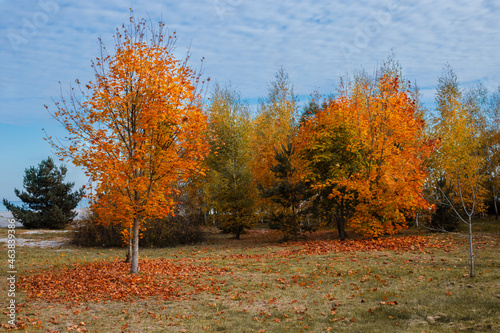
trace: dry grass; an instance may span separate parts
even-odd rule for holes
[[[477,277],[472,279],[467,276],[467,255],[465,239],[445,234],[419,234],[440,247],[409,247],[393,250],[373,249],[338,252],[333,250],[341,244],[337,241],[326,241],[329,251],[310,251],[312,243],[279,244],[280,234],[273,231],[255,230],[243,235],[240,242],[227,235],[211,233],[204,244],[164,249],[142,249],[141,258],[155,259],[162,258],[219,268],[227,268],[231,274],[209,277],[217,281],[218,288],[207,292],[202,292],[182,300],[163,300],[156,297],[134,298],[130,301],[78,302],[54,303],[39,297],[29,298],[26,291],[18,291],[16,301],[23,304],[17,319],[24,324],[23,331],[44,332],[66,331],[111,332],[321,332],[413,332],[500,331],[500,307],[499,222],[476,231],[481,234],[476,240]],[[36,275],[43,270],[57,270],[74,264],[123,258],[124,249],[86,249],[64,246],[56,249],[23,247],[16,248],[16,264],[20,276]],[[7,271],[6,246],[1,249],[1,270]],[[309,237],[318,240],[331,238],[331,233],[319,232]],[[47,240],[62,235],[46,233],[37,235],[38,239]],[[7,295],[6,285],[2,284],[1,295]],[[6,231],[0,229],[0,238],[5,237]],[[418,230],[410,230],[405,234],[416,234]],[[5,315],[1,323],[8,322]]]

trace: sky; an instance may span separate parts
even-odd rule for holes
[[[249,104],[256,107],[257,101],[267,95],[267,86],[281,66],[288,73],[296,94],[301,102],[307,101],[311,93],[316,91],[325,95],[335,92],[340,77],[362,69],[372,73],[392,52],[399,61],[406,78],[417,84],[421,91],[424,104],[432,110],[437,80],[446,64],[451,65],[464,88],[482,82],[491,92],[500,85],[500,1],[408,0],[357,1],[353,0],[311,1],[185,0],[181,1],[101,0],[26,0],[20,1],[0,0],[0,199],[16,200],[14,188],[21,189],[25,169],[36,165],[49,156],[57,159],[50,146],[44,139],[45,133],[55,137],[64,137],[64,131],[43,105],[54,111],[54,103],[78,78],[82,83],[94,79],[90,61],[98,56],[98,38],[102,38],[109,50],[113,48],[113,34],[118,26],[127,22],[132,8],[136,18],[150,18],[153,22],[164,21],[170,33],[175,31],[178,37],[174,55],[183,59],[189,48],[191,54],[190,65],[199,69],[203,57],[203,77],[222,84],[230,83]],[[66,179],[80,186],[88,181],[84,171],[65,161],[69,170]]]

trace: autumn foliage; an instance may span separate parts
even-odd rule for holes
[[[479,86],[476,90],[461,90],[450,67],[436,89],[437,117],[428,116],[419,101],[418,90],[405,79],[391,56],[373,77],[359,71],[352,80],[341,79],[337,93],[323,99],[316,93],[299,118],[299,104],[287,73],[282,67],[268,86],[268,95],[253,111],[230,86],[215,86],[209,99],[203,98],[201,74],[188,66],[189,54],[184,60],[174,57],[175,36],[166,34],[162,22],[155,28],[135,19],[132,13],[129,23],[116,30],[114,50],[110,53],[100,40],[100,55],[91,63],[96,79],[83,85],[78,81],[56,104],[51,114],[66,130],[66,138],[46,137],[59,157],[83,169],[91,184],[88,188],[91,216],[75,230],[73,246],[92,247],[128,246],[127,260],[121,260],[113,254],[93,259],[94,250],[71,249],[72,257],[50,251],[50,262],[43,257],[50,250],[37,250],[30,267],[21,263],[15,285],[27,301],[16,309],[30,308],[18,320],[16,327],[2,324],[8,331],[33,326],[42,329],[42,320],[34,322],[37,313],[28,302],[47,309],[84,307],[97,313],[96,302],[111,307],[124,302],[164,310],[163,317],[148,309],[154,325],[139,311],[133,322],[119,312],[122,331],[162,330],[169,319],[182,332],[201,326],[204,331],[253,329],[250,323],[272,330],[332,331],[331,323],[340,322],[346,330],[365,331],[348,312],[366,321],[377,321],[385,311],[398,329],[414,328],[413,316],[425,316],[424,325],[434,324],[440,317],[420,308],[430,293],[452,285],[465,303],[467,315],[456,315],[456,323],[470,317],[468,286],[452,282],[446,272],[460,267],[462,259],[455,255],[442,255],[464,247],[454,236],[412,234],[395,236],[421,214],[428,218],[422,225],[442,232],[448,225],[431,221],[438,216],[458,230],[453,215],[468,226],[470,267],[468,276],[474,277],[474,251],[487,247],[497,250],[498,236],[483,235],[473,244],[473,219],[485,212],[491,199],[498,214],[500,131],[500,88],[486,116],[486,91]],[[139,241],[142,246],[161,247],[166,245],[189,244],[189,250],[151,250],[149,258],[139,259]],[[495,251],[481,262],[494,268],[481,274],[487,287],[495,280]],[[63,323],[52,313],[48,325],[66,325],[66,330],[87,331],[85,321]],[[209,234],[215,229],[233,233],[237,241],[218,234],[205,240],[198,231]],[[172,301],[183,300],[189,316],[174,314]],[[103,312],[93,325],[107,328],[101,319],[109,314]],[[494,305],[491,292],[477,296]],[[191,246],[195,241],[204,239],[209,245]],[[185,326],[183,320],[193,317],[198,321]],[[34,251],[24,250],[18,253],[29,257]],[[448,330],[453,328],[451,319],[446,321]],[[452,298],[452,290],[441,293]],[[203,324],[213,320],[217,327]],[[307,309],[317,309],[314,317]]]
[[[261,103],[258,114],[253,118],[253,126],[251,148],[253,153],[250,163],[250,168],[256,188],[259,184],[265,188],[272,187],[276,181],[276,174],[270,169],[277,164],[275,157],[277,150],[281,150],[282,146],[287,144],[291,138],[295,136],[297,127],[295,118],[297,111],[296,98],[293,92],[293,86],[285,70],[282,67],[275,75],[275,80],[268,85],[268,96]],[[262,198],[258,204],[258,209],[262,220],[269,218],[274,210],[279,209],[269,198]]]
[[[210,153],[206,160],[210,170],[207,177],[208,187],[208,200],[216,222],[223,231],[233,233],[238,240],[244,230],[253,226],[255,219],[255,212],[256,190],[250,170],[249,163],[251,159],[250,143],[251,125],[248,109],[241,101],[238,95],[228,87],[222,87],[216,84],[211,99],[209,110],[210,118],[209,128],[211,136],[210,143]]]
[[[188,298],[201,292],[210,292],[217,293],[219,285],[212,277],[230,274],[228,269],[219,269],[203,265],[195,264],[190,260],[175,261],[163,259],[155,259],[153,260],[141,260],[141,268],[147,273],[139,275],[126,274],[129,265],[119,260],[94,262],[86,264],[75,264],[70,267],[62,268],[56,271],[52,270],[22,278],[21,283],[22,287],[28,289],[30,298],[42,299],[51,302],[103,302],[115,300],[131,301],[137,298],[146,299],[150,297],[157,297],[163,300],[179,300]]]
[[[437,100],[440,116],[431,127],[426,122],[417,91],[402,76],[400,69],[391,56],[372,78],[364,73],[355,75],[353,81],[341,80],[338,94],[319,103],[319,95],[307,106],[299,120],[297,99],[287,73],[281,68],[268,88],[268,95],[253,114],[236,91],[216,86],[207,106],[202,99],[200,75],[187,65],[188,56],[182,61],[172,55],[176,37],[166,35],[161,22],[156,30],[131,16],[129,25],[116,30],[114,51],[110,55],[101,41],[101,55],[92,63],[96,80],[72,89],[57,104],[53,115],[69,133],[64,140],[47,138],[59,156],[83,168],[93,183],[90,190],[91,210],[99,223],[120,226],[123,243],[128,245],[131,274],[139,271],[139,240],[151,221],[166,221],[178,212],[185,221],[193,219],[206,224],[211,222],[225,231],[233,232],[237,239],[258,220],[282,231],[285,240],[302,236],[304,232],[335,225],[340,239],[345,240],[351,232],[374,238],[399,233],[418,213],[433,214],[443,193],[439,185],[448,183],[451,197],[444,203],[449,206],[462,205],[471,225],[472,215],[485,211],[488,198],[492,196],[496,205],[496,174],[497,126],[487,125],[483,102],[486,92],[481,89],[462,97],[454,76],[440,82]]]
[[[433,119],[432,135],[438,139],[438,147],[429,161],[431,172],[429,179],[431,191],[430,197],[437,202],[442,202],[449,207],[453,205],[462,216],[467,216],[466,212],[471,212],[481,213],[485,211],[488,194],[486,184],[489,179],[495,179],[497,165],[494,161],[495,156],[497,128],[488,123],[482,100],[485,93],[481,88],[464,91],[460,90],[457,78],[452,69],[448,66],[439,81],[436,97],[438,116]],[[489,155],[494,160],[487,160]],[[449,193],[443,197],[447,189]]]
[[[434,248],[446,249],[456,247],[447,240],[442,240],[421,236],[406,236],[406,237],[340,241],[336,240],[300,242],[291,242],[281,245],[282,249],[271,253],[259,254],[229,254],[219,257],[190,258],[187,252],[185,258],[175,259],[144,259],[140,261],[143,272],[139,275],[125,274],[128,265],[119,260],[72,264],[71,266],[48,270],[21,277],[20,288],[28,290],[28,297],[56,303],[65,302],[106,302],[116,300],[131,302],[141,299],[157,298],[163,300],[178,300],[189,299],[200,293],[210,293],[218,295],[226,279],[230,279],[239,264],[257,261],[264,262],[270,258],[292,259],[298,256],[340,253],[362,253],[378,251],[413,252],[419,253]],[[222,268],[216,266],[217,260],[229,260],[235,263]],[[289,283],[299,283],[292,277]],[[277,277],[283,281],[282,276]]]
[[[87,174],[96,184],[91,193],[92,209],[103,223],[121,224],[128,233],[134,246],[132,257],[132,272],[137,272],[139,233],[147,218],[161,218],[172,214],[175,204],[176,184],[187,179],[192,175],[201,173],[201,162],[207,154],[207,145],[204,138],[207,116],[202,112],[200,96],[196,88],[200,77],[182,61],[174,58],[172,51],[174,36],[165,37],[162,31],[146,31],[144,22],[136,22],[132,16],[130,27],[116,31],[116,52],[110,57],[103,46],[102,56],[93,63],[96,75],[95,82],[88,83],[82,99],[72,94],[68,102],[63,98],[53,116],[68,130],[68,145],[60,145],[60,141],[50,140],[59,155],[84,168]],[[153,34],[150,40],[146,40],[146,32]]]
[[[385,75],[374,85],[364,79],[346,87],[339,97],[327,101],[322,109],[307,121],[301,133],[309,144],[305,147],[306,155],[310,162],[310,178],[316,190],[328,189],[328,199],[338,203],[335,209],[340,210],[343,214],[339,219],[353,229],[367,236],[379,236],[383,234],[394,234],[406,226],[407,219],[414,216],[416,210],[431,208],[423,198],[422,191],[426,175],[424,160],[431,152],[433,148],[432,142],[423,140],[421,135],[425,125],[424,120],[417,115],[413,101],[408,93],[403,88],[398,76],[389,76]]]

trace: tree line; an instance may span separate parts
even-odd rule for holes
[[[498,167],[500,90],[490,93],[480,84],[463,90],[451,66],[446,66],[438,80],[435,113],[423,107],[417,86],[404,77],[401,67],[395,57],[390,55],[372,75],[360,70],[351,78],[341,78],[337,90],[327,97],[314,93],[305,107],[300,107],[291,81],[282,67],[268,86],[268,94],[253,111],[231,85],[216,84],[211,88],[208,101],[204,101],[201,93],[207,82],[183,60],[175,59],[172,53],[176,37],[165,33],[163,24],[153,28],[131,16],[130,24],[117,28],[115,50],[110,55],[102,42],[100,55],[94,62],[95,80],[70,91],[69,96],[62,96],[52,114],[68,131],[67,141],[47,138],[59,156],[83,168],[95,183],[90,195],[91,207],[100,223],[120,225],[129,247],[133,273],[137,273],[140,231],[148,226],[148,220],[176,215],[215,225],[238,238],[246,230],[262,222],[282,231],[285,239],[297,239],[302,233],[320,228],[334,228],[341,239],[346,239],[350,231],[370,237],[395,234],[415,220],[435,230],[454,230],[458,220],[470,224],[473,216],[492,206],[497,213]]]

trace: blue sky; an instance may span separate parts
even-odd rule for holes
[[[43,127],[52,137],[65,134],[45,109],[45,104],[54,109],[52,101],[76,79],[85,82],[93,78],[90,61],[98,55],[97,38],[102,37],[108,47],[112,49],[114,29],[129,19],[129,8],[133,8],[136,18],[149,17],[155,22],[162,18],[171,32],[176,30],[178,37],[176,53],[182,58],[191,45],[191,65],[197,67],[204,56],[204,76],[221,83],[230,82],[251,103],[267,94],[267,85],[282,65],[288,72],[296,93],[303,102],[314,90],[326,95],[335,91],[339,77],[363,68],[370,72],[393,51],[407,78],[416,82],[423,92],[423,100],[429,108],[433,106],[434,88],[446,62],[451,65],[464,86],[482,81],[491,92],[500,84],[500,1],[395,1],[287,1],[281,2],[234,0],[183,1],[97,0],[76,1],[64,0],[28,0],[18,1],[0,0],[0,198],[15,200],[14,187],[21,188],[25,168],[35,165],[48,156],[55,157],[44,138]],[[86,181],[83,171],[66,163],[69,168],[67,179],[82,186]]]

